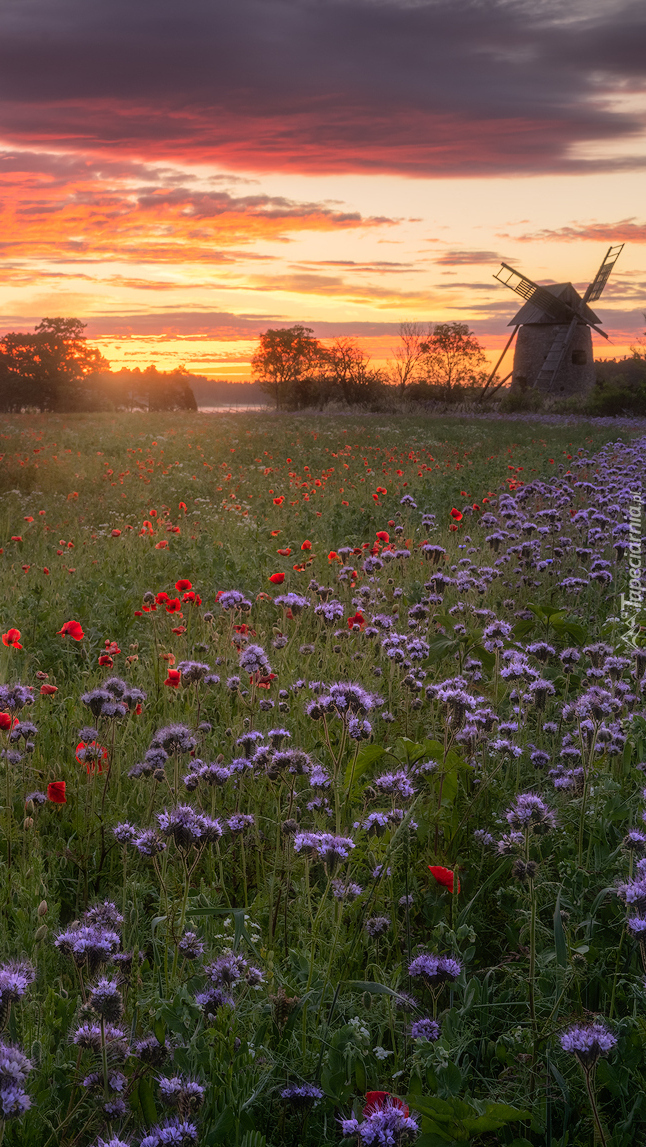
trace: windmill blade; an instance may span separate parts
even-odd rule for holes
[[[508,287],[527,301],[531,302],[553,318],[560,322],[568,322],[575,312],[569,306],[535,283],[530,279],[507,264],[503,262],[500,271],[493,276],[500,282]]]
[[[593,302],[597,300],[601,295],[605,287],[611,272],[623,248],[624,243],[609,247],[609,249],[596,275],[588,287],[583,298],[583,303]]]
[[[596,322],[591,321],[584,313],[574,308],[535,283],[530,279],[507,264],[503,262],[500,271],[493,277],[523,297],[526,301],[530,301],[561,324],[570,323],[574,318],[585,323],[607,340],[609,338]]]

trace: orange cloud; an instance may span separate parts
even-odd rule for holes
[[[166,186],[170,177],[149,169],[149,185],[136,184],[127,174],[102,174],[100,165],[87,163],[84,175],[77,160],[67,180],[63,172],[52,172],[43,156],[43,171],[36,170],[34,154],[12,156],[11,170],[0,170],[0,247],[6,260],[45,259],[55,263],[79,263],[100,260],[147,264],[234,262],[232,254],[219,250],[264,241],[287,243],[295,233],[340,231],[384,227],[394,222],[386,217],[363,217],[359,212],[346,212],[320,203],[298,202],[283,197],[260,194],[236,194],[218,187],[199,188],[184,185]],[[175,181],[184,178],[182,172],[175,172]]]

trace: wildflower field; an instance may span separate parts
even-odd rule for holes
[[[0,435],[0,1142],[23,1147],[87,1147],[388,1145],[631,1146],[646,1129],[646,642],[638,626],[628,641],[619,598],[638,583],[646,441],[590,427],[449,418],[138,415],[9,417]]]

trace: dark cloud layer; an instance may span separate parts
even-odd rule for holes
[[[553,172],[641,166],[633,138],[644,130],[644,117],[615,99],[643,92],[646,82],[646,11],[642,0],[573,0],[565,10],[560,0],[182,0],[22,0],[4,5],[0,14],[0,130],[5,139],[33,146],[120,151],[125,156],[192,157],[246,170],[379,171],[443,175]],[[613,140],[616,160],[576,158],[573,146]],[[617,145],[623,139],[634,143],[623,160]]]

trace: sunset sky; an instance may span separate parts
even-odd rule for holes
[[[594,336],[599,356],[625,354],[646,329],[646,7],[641,0],[346,0],[7,0],[0,11],[0,332],[32,328],[43,316],[78,316],[113,366],[178,365],[212,377],[247,379],[254,340],[266,327],[306,323],[320,336],[357,335],[378,363],[391,353],[401,320],[467,321],[492,355],[504,342],[519,299],[492,278],[503,259],[540,282],[571,280],[582,291],[612,243],[627,243],[597,310],[613,345]]]

